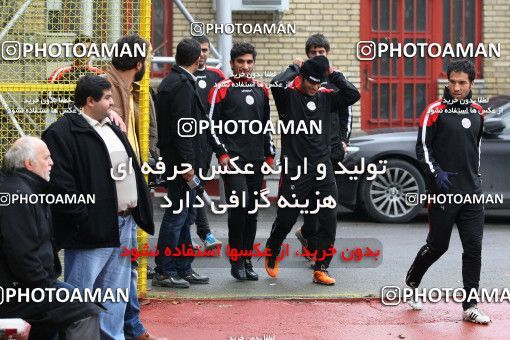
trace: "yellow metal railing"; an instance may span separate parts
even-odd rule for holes
[[[79,36],[88,36],[95,44],[112,43],[125,34],[137,33],[149,42],[151,37],[151,0],[66,0],[58,1],[36,0],[5,0],[0,8],[0,88],[0,162],[8,147],[19,137],[26,134],[40,136],[46,127],[58,118],[71,105],[76,79],[64,79],[51,83],[49,79],[56,69],[68,67],[77,61],[71,57],[63,56],[56,58],[31,55],[18,57],[16,47],[22,44],[32,44],[71,43]],[[139,124],[140,130],[139,142],[143,161],[148,161],[149,135],[149,64],[147,60],[147,71],[141,83]],[[138,292],[141,297],[147,294],[147,258],[142,258],[139,268]],[[100,71],[106,68],[108,60],[92,60],[90,64]],[[140,248],[148,242],[148,235],[139,229],[138,242]]]

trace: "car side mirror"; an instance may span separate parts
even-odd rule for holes
[[[487,118],[484,124],[484,132],[486,135],[495,136],[500,134],[506,127],[506,125],[504,121],[500,118]]]

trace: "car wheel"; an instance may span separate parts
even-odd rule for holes
[[[373,219],[379,222],[399,223],[408,222],[418,214],[422,208],[421,204],[415,205],[406,204],[406,194],[421,194],[425,192],[425,183],[422,175],[415,166],[406,161],[395,159],[389,159],[386,165],[386,173],[377,175],[372,181],[367,180],[365,175],[362,180],[360,191],[361,206],[366,213]]]

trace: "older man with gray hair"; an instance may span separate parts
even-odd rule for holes
[[[54,187],[49,183],[50,173],[53,163],[49,150],[43,141],[35,137],[26,136],[18,139],[5,154],[2,175],[0,208],[0,286],[4,289],[14,289],[32,296],[30,291],[43,289],[45,293],[42,300],[33,301],[16,294],[15,300],[4,301],[0,310],[0,318],[21,318],[31,324],[30,339],[55,339],[59,334],[66,339],[99,339],[99,315],[101,308],[91,303],[63,302],[61,295],[55,296],[51,293],[62,289],[72,291],[75,287],[57,280],[61,272],[61,266],[52,241],[53,240],[50,207],[40,197],[57,193]],[[39,197],[36,203],[13,198],[34,195]]]

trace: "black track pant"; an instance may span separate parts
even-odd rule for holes
[[[254,208],[259,196],[254,194],[255,192],[259,193],[262,187],[263,177],[261,170],[262,162],[253,163],[253,171],[256,172],[252,175],[235,174],[233,175],[224,175],[223,177],[227,202],[232,195],[232,191],[236,191],[234,195],[238,197],[240,202],[242,202],[242,193],[246,194],[246,207],[228,208],[228,240],[230,248],[240,250],[253,250],[257,227],[257,213],[249,214],[248,212]],[[241,167],[243,169],[244,163]]]
[[[482,204],[431,204],[428,209],[430,230],[425,244],[419,251],[407,274],[406,283],[412,287],[418,287],[425,273],[432,264],[436,261],[447,251],[454,222],[457,226],[463,247],[462,262],[462,272],[464,288],[468,297],[471,290],[478,290],[480,277],[481,263],[481,253],[483,232],[484,214],[484,209]],[[470,301],[466,300],[462,303],[465,310],[477,301]]]
[[[309,242],[313,242],[314,235],[317,233],[318,227],[318,222],[317,215],[313,214],[304,214],[303,217],[303,225],[301,229],[301,232],[304,238]],[[338,158],[331,158],[331,162],[334,170],[339,170],[338,162],[342,161],[344,157],[344,152],[339,152]],[[339,181],[340,175],[335,175],[335,186]],[[334,198],[337,199],[337,197]]]
[[[325,179],[318,181],[316,178],[318,174],[309,174],[300,176],[297,180],[291,181],[292,174],[283,175],[280,185],[279,196],[283,196],[290,202],[294,202],[296,198],[300,203],[307,199],[311,202],[316,202],[318,198],[322,200],[324,197],[331,196],[337,201],[337,190],[333,172],[329,171]],[[316,215],[318,222],[318,228],[314,236],[309,242],[309,250],[313,251],[318,250],[318,257],[320,257],[323,251],[333,246],[334,244],[336,232],[336,206],[334,209],[328,208],[321,208]],[[273,224],[270,236],[267,242],[267,247],[271,250],[273,254],[279,253],[282,244],[295,223],[300,213],[300,208],[282,208],[278,207],[276,220]],[[315,269],[327,268],[331,260],[331,256],[327,256],[324,260],[316,262]],[[312,203],[310,210],[315,209]],[[293,193],[297,196],[292,197]],[[319,195],[315,194],[319,191]]]
[[[303,217],[303,225],[301,229],[301,232],[304,238],[309,242],[313,242],[316,234],[318,230],[318,221],[317,214],[304,214]],[[335,187],[338,182],[337,176],[335,176]]]

